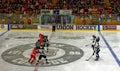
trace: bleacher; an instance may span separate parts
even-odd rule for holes
[[[31,20],[31,23],[38,23],[40,22],[38,16],[39,16],[42,9],[57,10],[55,9],[64,10],[72,10],[72,14],[74,17],[74,21],[71,23],[80,24],[94,24],[98,22],[100,22],[102,24],[119,24],[120,19],[120,1],[118,0],[0,0],[0,24],[6,24],[10,23],[15,24],[28,24],[28,21]],[[112,22],[109,22],[110,21]]]

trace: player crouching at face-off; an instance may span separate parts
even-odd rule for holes
[[[44,64],[44,61],[43,63],[42,58],[44,58],[46,62],[47,65],[49,63],[46,55],[44,51],[44,49],[40,49],[40,54],[37,61],[36,65],[38,65],[40,61]]]
[[[41,53],[39,52],[38,52],[36,47],[35,46],[31,53],[30,58],[28,62],[32,63],[31,64],[35,62],[36,60],[36,55]]]

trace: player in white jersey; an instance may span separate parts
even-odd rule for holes
[[[43,57],[45,60],[47,65],[48,63],[47,56],[46,55],[44,51],[45,51],[42,47],[40,50],[40,54],[37,62],[36,64],[37,66],[39,62]]]
[[[93,39],[92,40],[92,45],[91,46],[93,50],[93,54],[87,59],[85,60],[88,61],[92,58],[93,55],[96,55],[96,60],[95,58],[96,62],[99,58],[100,47],[99,42],[100,40],[99,36],[97,37],[94,35],[92,35]],[[90,42],[90,44],[91,44],[91,43]]]
[[[93,51],[93,56],[95,53],[96,56],[96,60],[95,58],[96,62],[99,58],[100,47],[99,43],[100,39],[99,36],[95,38],[95,41],[93,49],[94,53]]]
[[[96,56],[96,60],[95,58],[96,62],[99,58],[100,47],[99,42],[96,42],[96,46],[95,44],[93,55],[95,54]]]
[[[93,39],[92,40],[92,45],[91,46],[93,50],[94,50],[94,49],[96,42],[96,36],[94,35],[92,35]]]

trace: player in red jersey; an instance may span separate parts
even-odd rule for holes
[[[39,36],[40,44],[42,45],[44,37],[44,35],[40,33]]]
[[[41,53],[37,51],[36,47],[33,48],[35,49],[33,49],[31,54],[30,57],[29,61],[31,64],[36,61],[36,54],[37,54]]]
[[[40,33],[39,36],[39,38],[43,38],[44,36],[44,35]]]

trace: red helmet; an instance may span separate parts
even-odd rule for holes
[[[45,37],[44,36],[44,35],[40,33],[39,36],[41,38]]]

